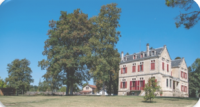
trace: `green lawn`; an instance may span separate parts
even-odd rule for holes
[[[78,107],[122,107],[191,107],[197,103],[198,99],[188,98],[155,98],[153,103],[145,102],[143,101],[143,97],[133,96],[0,96],[0,101],[7,107],[67,107],[71,106]]]

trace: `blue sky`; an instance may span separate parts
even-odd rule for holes
[[[199,50],[200,42],[200,25],[199,23],[191,29],[187,30],[183,26],[177,29],[174,23],[175,22],[174,18],[179,14],[185,11],[178,8],[170,8],[165,5],[165,0],[7,0],[0,5],[0,77],[4,79],[8,76],[7,69],[7,64],[12,62],[15,58],[21,59],[25,58],[32,62],[30,66],[33,72],[32,74],[34,81],[33,85],[38,85],[39,80],[46,71],[41,69],[38,65],[38,61],[47,58],[41,54],[44,49],[44,41],[49,37],[46,35],[49,28],[48,26],[49,20],[58,20],[60,15],[60,11],[66,11],[69,13],[73,12],[74,9],[80,8],[84,13],[88,14],[88,18],[98,15],[101,6],[111,3],[117,3],[119,8],[123,9],[121,15],[119,22],[121,26],[118,30],[121,31],[121,36],[116,46],[119,52],[123,51],[130,54],[141,51],[145,51],[147,42],[151,47],[158,48],[166,44],[172,60],[177,56],[184,57],[188,66],[192,64],[195,60],[195,59],[200,57],[200,48]],[[192,10],[200,10],[197,4],[194,4]],[[92,80],[88,83],[93,84]]]

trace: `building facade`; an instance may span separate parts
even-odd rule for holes
[[[88,95],[97,94],[95,92],[96,86],[94,85],[88,85],[90,84],[86,85],[87,86],[83,87],[83,90],[79,92],[81,93],[79,94]]]
[[[120,67],[119,74],[119,80],[118,95],[127,95],[127,93],[132,93],[136,95],[140,95],[142,96],[145,94],[144,89],[145,84],[147,83],[149,78],[155,78],[163,93],[162,96],[186,97],[188,97],[189,96],[188,91],[189,87],[188,86],[188,71],[186,63],[184,58],[173,60],[171,59],[168,51],[166,45],[160,48],[153,49],[149,49],[149,44],[147,44],[146,47],[146,51],[144,52],[135,53],[131,55],[123,55],[123,51],[121,54],[121,61],[119,67]],[[159,92],[154,93],[158,96],[160,96]]]

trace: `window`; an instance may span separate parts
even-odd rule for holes
[[[136,56],[134,54],[133,59],[136,59]]]
[[[127,82],[121,82],[121,83],[120,87],[123,88],[127,88]]]
[[[183,91],[183,85],[181,85],[181,91]]]
[[[168,87],[168,79],[166,79],[166,87]]]
[[[185,77],[187,80],[187,74],[186,72]]]
[[[155,70],[155,60],[151,60],[151,70]]]
[[[123,73],[126,73],[126,68],[123,68]]]
[[[169,72],[169,64],[167,64],[167,72]]]
[[[86,90],[90,89],[88,88],[90,87],[86,87]]]
[[[127,73],[127,67],[123,67],[122,69],[121,67],[121,74]]]
[[[132,66],[132,72],[135,72],[136,70],[136,66],[134,66],[136,65]]]
[[[162,68],[164,71],[164,62],[162,62]]]
[[[143,87],[144,83],[143,85],[143,81],[140,81],[140,87]]]
[[[143,58],[143,54],[141,54],[141,58]]]
[[[181,77],[183,77],[183,71],[181,71]]]
[[[143,71],[143,65],[140,65],[140,71]]]
[[[143,62],[140,62],[140,65],[138,65],[138,72],[143,71]]]
[[[137,86],[135,85],[135,81],[133,81],[133,87]]]
[[[152,57],[155,53],[154,50],[153,52],[152,50]]]
[[[185,88],[185,92],[187,92],[187,85]]]
[[[187,86],[181,85],[181,91],[183,92],[187,92]]]

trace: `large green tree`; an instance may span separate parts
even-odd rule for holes
[[[200,82],[199,84],[200,78],[200,58],[197,58],[192,65],[188,67],[189,75],[189,93],[190,97],[197,97],[197,95],[200,95]]]
[[[181,14],[176,17],[176,21],[175,23],[177,28],[181,26],[181,25],[185,25],[183,26],[187,29],[190,29],[192,27],[196,24],[197,24],[200,19],[200,11],[191,11],[193,12],[185,13],[179,13]],[[193,4],[197,2],[194,2],[194,0],[164,0],[166,1],[166,5],[169,7],[178,7],[182,9],[186,9],[184,10],[187,11],[191,9]]]
[[[118,57],[120,56],[117,49],[115,47],[118,41],[120,36],[121,36],[119,31],[115,30],[120,26],[119,23],[119,22],[121,10],[120,8],[117,8],[117,4],[113,3],[110,4],[104,5],[103,5],[100,10],[100,13],[96,16],[92,18],[91,19],[92,22],[94,26],[92,30],[96,34],[91,37],[89,42],[91,47],[92,47],[92,56],[91,54],[92,64],[88,67],[90,67],[90,72],[94,78],[95,83],[96,83],[99,88],[103,87],[103,90],[106,83],[107,84],[107,88],[111,91],[112,84],[115,76],[118,74],[120,58]]]
[[[66,91],[66,95],[68,95],[69,91],[69,87],[70,89],[70,94],[73,94],[73,86],[76,82],[78,85],[82,85],[82,81],[88,81],[90,78],[87,67],[87,58],[86,54],[90,53],[90,49],[88,43],[90,37],[92,36],[91,31],[93,25],[92,25],[91,21],[88,20],[88,15],[83,13],[79,8],[72,13],[67,15],[67,12],[61,11],[61,15],[59,21],[55,21],[51,20],[49,25],[51,29],[48,32],[48,37],[49,37],[45,42],[45,44],[43,54],[47,56],[47,60],[43,60],[39,62],[39,67],[40,65],[42,69],[47,69],[47,73],[43,76],[47,81],[51,81],[52,87],[53,87],[57,88],[56,84],[60,83],[61,84],[65,84],[67,87]]]
[[[35,80],[33,80],[31,75],[32,71],[30,67],[29,68],[30,62],[26,59],[21,59],[23,60],[16,59],[15,60],[11,62],[11,63],[7,65],[8,73],[8,78],[6,78],[6,82],[8,82],[8,86],[11,87],[15,88],[17,92],[17,96],[19,92],[23,94],[24,92],[28,91],[30,87],[30,83],[31,83]]]
[[[6,83],[3,79],[2,80],[0,76],[0,88],[6,88],[7,84]]]

